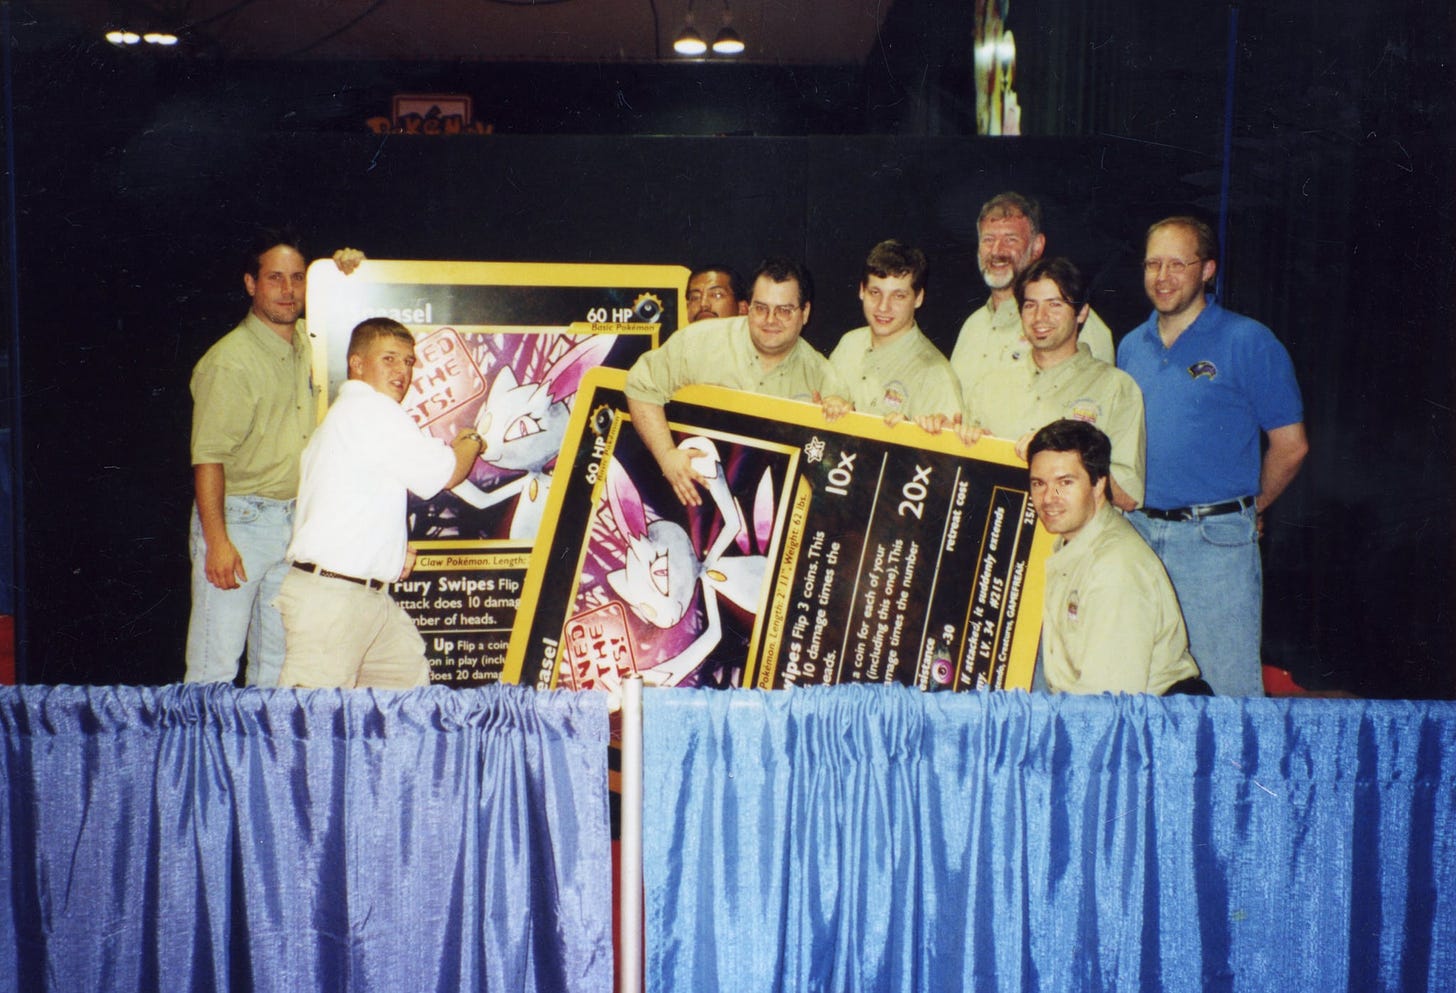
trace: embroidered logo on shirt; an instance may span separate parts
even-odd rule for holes
[[[1067,602],[1066,614],[1068,622],[1076,622],[1078,618],[1078,599],[1079,595],[1078,591],[1074,590],[1069,595]]]
[[[1218,373],[1216,365],[1210,360],[1201,360],[1188,367],[1188,372],[1191,378],[1195,379],[1205,376],[1211,380],[1215,379]]]
[[[905,392],[901,384],[894,383],[886,386],[882,399],[883,406],[892,411],[897,411],[903,408],[906,402]]]
[[[1096,425],[1099,419],[1101,408],[1097,401],[1091,397],[1077,398],[1068,404],[1066,414],[1069,419],[1077,420]]]

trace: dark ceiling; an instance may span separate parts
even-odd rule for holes
[[[671,46],[690,13],[700,33],[711,42],[730,12],[732,27],[746,40],[746,52],[731,59],[761,63],[807,65],[862,64],[874,47],[892,0],[624,0],[225,0],[19,0],[13,15],[19,27],[43,21],[56,38],[73,31],[99,38],[109,27],[175,32],[181,39],[172,57],[190,55],[231,60],[328,59],[376,59],[398,61],[524,62],[528,61],[641,62],[681,60]],[[729,61],[730,57],[710,54],[709,61]]]

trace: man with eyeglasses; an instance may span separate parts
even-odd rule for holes
[[[746,314],[748,303],[744,296],[741,277],[735,269],[722,265],[714,264],[694,269],[690,274],[687,285],[686,294],[688,321],[693,322],[710,318],[739,316]]]
[[[978,267],[991,294],[984,305],[971,314],[963,324],[949,360],[968,396],[978,380],[987,375],[1026,363],[1032,350],[1023,328],[1013,291],[1014,283],[1028,267],[1042,257],[1046,244],[1039,203],[1016,192],[1005,192],[993,197],[982,206],[978,219]],[[1090,308],[1079,339],[1088,346],[1093,356],[1111,365],[1115,361],[1111,330]]]
[[[924,252],[893,239],[875,245],[866,260],[858,289],[867,325],[846,333],[830,356],[830,362],[851,391],[847,396],[827,396],[823,399],[826,416],[833,420],[854,409],[882,417],[889,423],[935,413],[954,415],[962,409],[960,385],[946,358],[917,326],[916,313],[924,300],[928,267]]]
[[[1258,544],[1263,512],[1294,479],[1308,451],[1300,392],[1288,352],[1265,325],[1226,310],[1205,294],[1217,268],[1217,240],[1208,225],[1194,217],[1177,216],[1158,221],[1147,230],[1143,283],[1154,310],[1148,320],[1128,334],[1119,347],[1118,365],[1138,382],[1144,397],[1147,427],[1147,488],[1144,506],[1128,518],[1163,561],[1177,592],[1187,624],[1191,650],[1209,684],[1221,695],[1263,695],[1261,660],[1262,575]]]
[[[1096,358],[1078,336],[1090,311],[1086,301],[1086,286],[1080,271],[1066,258],[1041,259],[1026,269],[1013,285],[1030,352],[1030,362],[1009,367],[1000,375],[979,379],[966,398],[965,427],[958,433],[970,445],[985,434],[1015,440],[1018,452],[1024,459],[1032,434],[1050,422],[1066,417],[1094,425],[1111,439],[1112,453],[1107,499],[1119,509],[1130,510],[1142,501],[1144,486],[1144,409],[1140,389],[1128,374]]]
[[[632,423],[681,501],[687,505],[700,505],[698,486],[707,483],[691,464],[689,453],[678,448],[668,424],[664,405],[678,389],[690,385],[712,385],[818,404],[826,394],[846,395],[846,388],[825,357],[800,337],[812,305],[813,283],[806,267],[788,259],[767,259],[755,271],[747,315],[703,320],[681,327],[658,348],[641,355],[628,373],[625,388]]]

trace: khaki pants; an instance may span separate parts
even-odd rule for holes
[[[429,684],[429,668],[424,643],[408,614],[393,600],[387,590],[373,590],[347,580],[323,577],[292,568],[284,580],[275,603],[283,619],[286,642],[285,658],[278,685],[303,688],[336,687],[373,687],[404,689]]]

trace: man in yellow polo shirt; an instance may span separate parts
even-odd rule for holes
[[[194,401],[191,443],[195,499],[190,534],[192,610],[186,646],[186,682],[233,681],[246,646],[248,685],[275,686],[285,653],[282,621],[272,604],[287,569],[284,558],[291,532],[299,478],[299,457],[317,421],[317,387],[312,378],[312,349],[303,321],[307,260],[292,232],[262,232],[246,254],[243,283],[252,304],[242,323],[212,346],[194,368],[190,386]],[[334,258],[346,274],[358,266],[363,254],[344,248]]]
[[[1040,429],[1028,443],[1030,494],[1039,522],[1058,539],[1047,561],[1041,651],[1045,684],[1051,692],[1091,693],[1110,692],[1165,694],[1171,692],[1208,694],[1188,646],[1186,629],[1172,585],[1156,554],[1111,503],[1108,496],[1111,442],[1096,426],[1063,418]]]
[[[682,503],[696,507],[702,501],[697,487],[707,483],[692,466],[689,453],[677,447],[666,419],[665,404],[678,389],[690,385],[713,385],[818,404],[826,394],[845,395],[845,388],[825,357],[800,337],[812,306],[813,282],[805,266],[787,259],[767,259],[755,272],[746,316],[700,320],[677,330],[658,348],[641,355],[628,373],[625,388],[632,423]]]
[[[1129,511],[1141,503],[1144,491],[1145,431],[1142,394],[1132,377],[1094,356],[1080,337],[1088,312],[1085,283],[1076,267],[1066,259],[1050,258],[1033,263],[1016,281],[1014,290],[1030,352],[1029,361],[1004,367],[995,375],[978,380],[966,394],[966,440],[973,441],[983,433],[1015,441],[1022,457],[1032,432],[1063,416],[1097,425],[1112,441],[1111,499],[1118,508]]]
[[[825,413],[832,421],[851,409],[883,417],[887,423],[934,413],[954,415],[962,411],[961,387],[947,359],[919,328],[916,315],[924,300],[928,268],[924,252],[893,239],[876,244],[866,259],[858,288],[867,325],[846,333],[830,356],[830,362],[850,391],[846,397],[830,396],[824,399]]]
[[[1027,362],[1031,349],[1023,330],[1013,292],[1014,283],[1031,265],[1042,258],[1046,245],[1041,208],[1037,200],[1009,191],[994,196],[983,205],[978,217],[978,267],[990,294],[984,305],[976,310],[964,321],[949,359],[967,396],[980,379]],[[1094,311],[1089,311],[1080,337],[1095,357],[1110,364],[1115,360],[1111,331]]]

